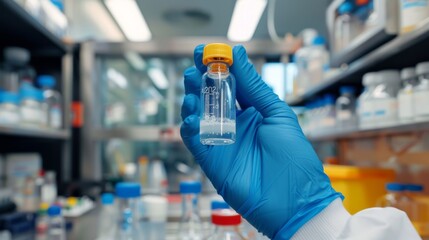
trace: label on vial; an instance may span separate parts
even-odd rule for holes
[[[374,116],[372,120],[376,125],[382,125],[384,124],[393,122],[397,120],[397,100],[394,98],[387,98],[383,99],[379,99],[373,100],[374,108],[373,116]]]
[[[366,124],[372,120],[373,114],[373,109],[372,105],[367,102],[362,102],[359,106],[359,114],[360,120],[362,124]]]
[[[341,121],[346,121],[351,119],[352,117],[352,112],[349,110],[339,110],[337,113],[337,119]]]
[[[61,122],[62,118],[60,109],[57,107],[53,107],[50,111],[50,127],[58,129],[59,128],[61,128]]]
[[[421,106],[419,107],[415,107],[415,116],[418,117],[422,116],[429,115],[429,107],[425,104],[429,103],[429,91],[419,91],[414,93],[414,106]]]
[[[22,122],[26,123],[35,124],[39,124],[41,121],[42,123],[43,114],[41,110],[36,109],[28,107],[21,107],[20,112],[21,110],[21,118]]]
[[[427,18],[429,17],[429,3],[428,5],[429,0],[401,0],[401,26],[402,32],[407,32],[414,29],[417,25]]]
[[[0,111],[0,124],[15,124],[19,123],[19,114],[15,112],[5,111]]]
[[[411,92],[403,92],[398,94],[398,114],[400,119],[409,119],[413,117],[413,96]]]

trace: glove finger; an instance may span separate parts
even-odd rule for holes
[[[205,44],[201,44],[197,46],[194,51],[194,62],[196,67],[201,73],[205,73],[207,71],[207,67],[204,65],[202,61]]]
[[[261,113],[264,118],[271,117],[291,117],[296,118],[294,113],[284,101],[280,100],[278,96],[268,86],[262,79],[256,71],[253,65],[249,61],[245,48],[240,45],[233,47],[233,55],[234,61],[230,71],[235,75],[237,83],[237,99],[240,105],[244,109],[253,106],[257,111]]]
[[[196,95],[192,94],[187,94],[184,99],[181,111],[181,114],[182,120],[185,120],[188,116],[193,115],[199,116],[200,114],[200,104],[199,99]]]
[[[184,121],[182,125],[180,130],[182,139],[184,143],[195,158],[198,161],[205,159],[208,151],[209,146],[206,146],[200,143],[199,127],[199,120],[198,116],[194,115],[189,115]]]
[[[202,75],[200,71],[195,67],[191,67],[187,69],[186,68],[184,75],[185,94],[193,94],[197,96],[200,96],[201,87]]]

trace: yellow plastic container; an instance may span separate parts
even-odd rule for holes
[[[336,191],[340,192],[345,196],[344,203],[345,208],[352,214],[353,214],[367,208],[375,207],[377,200],[383,196],[386,192],[385,187],[386,183],[391,182],[395,180],[395,173],[393,170],[374,168],[366,168],[347,166],[325,165],[324,168],[331,181],[333,187]]]

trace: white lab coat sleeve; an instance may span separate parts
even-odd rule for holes
[[[340,198],[338,198],[329,205],[321,212],[299,229],[292,238],[292,240],[307,240],[311,239],[326,240],[385,240],[412,240],[421,239],[414,228],[412,224],[405,213],[395,208],[372,208],[364,210],[354,215],[350,215],[344,207]]]

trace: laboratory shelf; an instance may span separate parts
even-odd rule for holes
[[[429,121],[416,122],[396,125],[392,126],[372,128],[368,129],[362,129],[356,128],[342,129],[337,127],[333,129],[329,128],[306,134],[307,138],[311,141],[315,141],[338,140],[343,139],[366,138],[370,138],[378,136],[386,136],[397,135],[414,132],[419,133],[429,132]]]
[[[39,129],[34,128],[30,128],[11,126],[0,125],[0,135],[15,136],[31,138],[57,139],[68,139],[70,136],[70,132],[66,130],[59,130],[49,129],[37,128]]]
[[[1,11],[0,18],[0,47],[11,46],[16,46],[29,49],[34,54],[47,55],[60,56],[67,52],[68,47],[61,39],[56,36],[46,28],[14,0],[0,0],[0,7]]]
[[[288,104],[292,106],[301,105],[310,100],[325,93],[338,93],[338,87],[345,84],[361,85],[362,76],[369,71],[377,71],[387,69],[401,69],[406,67],[415,66],[417,63],[429,60],[429,36],[429,21],[414,31],[407,34],[399,36],[371,52],[342,69],[337,73],[311,88],[300,96],[294,97],[287,100]]]
[[[107,129],[93,129],[91,135],[98,140],[117,139],[115,138],[134,141],[151,142],[165,141],[166,142],[178,142],[182,141],[180,135],[180,126],[131,126],[130,127],[126,127]]]

